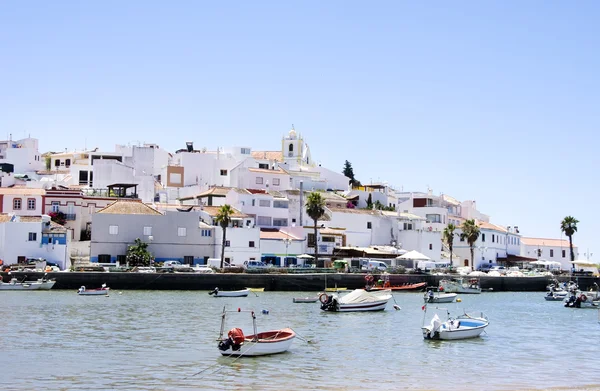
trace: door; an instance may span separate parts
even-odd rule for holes
[[[468,267],[469,265],[469,261],[470,260],[466,259],[464,261],[464,266]]]

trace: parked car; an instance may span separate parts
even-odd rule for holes
[[[244,263],[244,267],[247,268],[266,268],[270,266],[261,261],[249,260],[251,261],[245,261]]]
[[[478,271],[487,272],[491,270],[492,268],[498,266],[495,264],[489,263],[487,264],[483,264],[479,266]]]
[[[505,274],[506,272],[506,268],[503,266],[494,266],[489,270],[490,272],[495,271],[501,274]]]
[[[182,262],[172,260],[170,261],[165,261],[163,264],[163,268],[171,268],[173,269],[178,268],[182,268],[189,267],[188,265],[184,265],[180,263]]]
[[[194,273],[211,274],[216,272],[210,267],[206,265],[194,265],[192,268]]]

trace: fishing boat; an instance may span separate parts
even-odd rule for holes
[[[474,317],[465,313],[455,318],[451,317],[447,311],[447,321],[442,321],[436,312],[429,325],[422,327],[423,337],[429,340],[459,340],[479,337],[489,324],[489,321],[483,313],[478,317]]]
[[[295,297],[294,299],[293,297],[293,303],[314,303],[318,301],[319,299],[319,297],[309,297],[299,298]]]
[[[439,286],[438,290],[442,292],[451,293],[474,294],[479,294],[482,292],[478,278],[452,278],[451,280],[443,279],[439,282]]]
[[[341,312],[374,311],[384,310],[388,301],[392,298],[391,291],[389,290],[370,292],[363,289],[357,289],[341,297],[336,294],[329,295],[325,292],[318,296],[321,303],[321,307],[322,311]]]
[[[246,289],[247,289],[251,292],[264,292],[265,288],[264,287],[258,288],[247,287]]]
[[[296,334],[291,328],[286,328],[261,332],[257,332],[256,317],[254,311],[246,310],[226,311],[225,306],[223,309],[220,333],[218,347],[220,353],[224,356],[234,356],[238,357],[245,356],[262,356],[282,353],[288,350],[292,344]],[[227,314],[234,313],[250,313],[253,324],[253,335],[244,335],[243,330],[239,328],[230,329],[225,337],[225,327]]]
[[[213,295],[215,297],[247,297],[250,291],[251,290],[247,288],[242,290],[230,291],[220,291],[218,287],[213,290],[213,291],[209,292],[209,295]]]
[[[35,290],[49,290],[53,287],[56,282],[55,280],[50,280],[43,278],[39,279],[35,281],[19,281],[13,277],[7,282],[2,282],[2,276],[0,276],[0,290],[24,290],[28,291]]]
[[[429,291],[425,293],[424,298],[425,303],[450,303],[455,301],[457,296],[459,296],[455,293],[440,293],[438,292],[436,293],[431,290],[429,290]]]
[[[81,286],[78,291],[78,295],[85,296],[93,296],[108,295],[109,293],[110,288],[105,285],[107,284],[102,284],[102,288],[92,289],[86,289],[86,287],[85,286]]]
[[[387,290],[394,291],[411,290],[415,290],[424,289],[427,284],[426,282],[412,283],[405,283],[401,285],[391,285],[388,272],[381,275],[381,280],[377,281],[377,285],[375,283],[373,275],[369,273],[365,277],[365,290],[370,291],[378,291]]]

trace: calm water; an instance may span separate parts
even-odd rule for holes
[[[108,390],[256,389],[261,390],[361,390],[367,388],[424,390],[477,389],[500,390],[529,389],[600,389],[600,367],[597,362],[600,328],[596,309],[563,309],[561,302],[545,302],[542,293],[488,293],[460,296],[464,302],[444,305],[450,308],[484,311],[492,322],[483,338],[463,341],[424,341],[420,329],[423,317],[421,293],[401,293],[393,295],[403,310],[395,311],[391,300],[386,311],[375,313],[323,313],[316,304],[292,304],[292,297],[303,297],[314,293],[260,292],[247,298],[214,298],[205,292],[182,292],[134,291],[113,292],[110,297],[80,297],[73,291],[1,292],[3,307],[0,328],[2,383],[11,390]],[[298,338],[288,353],[269,357],[232,359],[221,357],[216,348],[223,304],[231,308],[256,309],[259,330],[291,326],[301,336],[314,342],[309,345]],[[249,316],[237,315],[225,330],[240,325],[249,334]],[[261,315],[261,309],[269,309],[269,315]]]

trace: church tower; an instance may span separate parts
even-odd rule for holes
[[[305,143],[303,139],[295,130],[293,124],[292,129],[289,131],[287,136],[282,139],[282,151],[284,163],[287,163],[287,167],[291,169],[296,169],[302,166],[314,166],[308,146]]]

